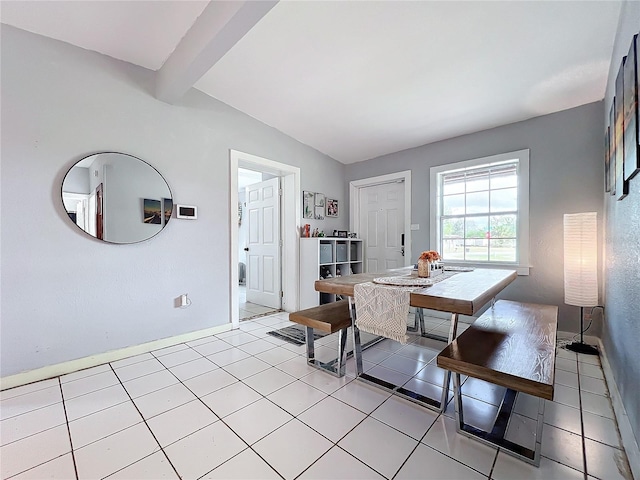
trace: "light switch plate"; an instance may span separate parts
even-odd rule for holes
[[[416,231],[420,229],[420,225],[418,224],[411,224],[410,228],[412,232],[413,231]]]

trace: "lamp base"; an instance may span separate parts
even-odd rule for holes
[[[589,355],[599,355],[597,348],[591,345],[581,342],[573,342],[573,343],[566,345],[566,349],[574,352]]]

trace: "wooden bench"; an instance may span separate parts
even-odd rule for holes
[[[329,303],[296,312],[290,313],[289,320],[305,326],[307,362],[310,366],[321,369],[339,377],[344,376],[346,364],[346,345],[348,329],[352,323],[349,308],[349,302],[345,300]],[[336,359],[330,362],[323,363],[315,359],[314,338],[314,329],[329,334],[338,332],[338,355]]]
[[[503,448],[507,452],[539,467],[545,400],[553,400],[554,387],[556,337],[558,308],[554,306],[499,300],[437,356],[437,365],[454,373],[454,399],[457,432],[489,444]],[[462,374],[502,386],[507,389],[492,431],[488,432],[464,423],[460,378]],[[519,391],[539,398],[535,444],[533,449],[509,441],[505,437],[509,419]]]

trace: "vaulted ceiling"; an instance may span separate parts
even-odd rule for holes
[[[283,1],[257,1],[1,1],[0,20],[4,23],[157,71],[157,98],[175,103],[191,86],[346,164],[589,103],[603,99],[621,1]]]

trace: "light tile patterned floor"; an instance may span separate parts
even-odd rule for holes
[[[195,478],[220,479],[244,478],[443,479],[527,479],[603,479],[630,478],[598,358],[557,350],[556,400],[546,405],[541,468],[535,468],[495,449],[456,434],[451,402],[445,413],[440,415],[354,379],[353,361],[349,361],[347,377],[339,379],[306,366],[303,347],[286,343],[265,333],[289,325],[287,314],[281,313],[243,322],[240,329],[1,392],[0,397],[1,478],[126,479]],[[443,373],[433,363],[443,344],[414,336],[407,346],[386,340],[365,351],[365,368],[381,376],[409,383],[413,388],[437,396]],[[463,385],[466,420],[481,427],[493,421],[503,389],[472,379]],[[521,394],[509,429],[510,438],[529,440],[537,400]],[[320,339],[317,353],[329,356],[334,352],[334,335]],[[427,318],[428,329],[445,331],[442,319]]]
[[[246,285],[239,285],[239,319],[242,320],[252,319],[269,314],[279,312],[280,310],[249,302],[246,301]]]

